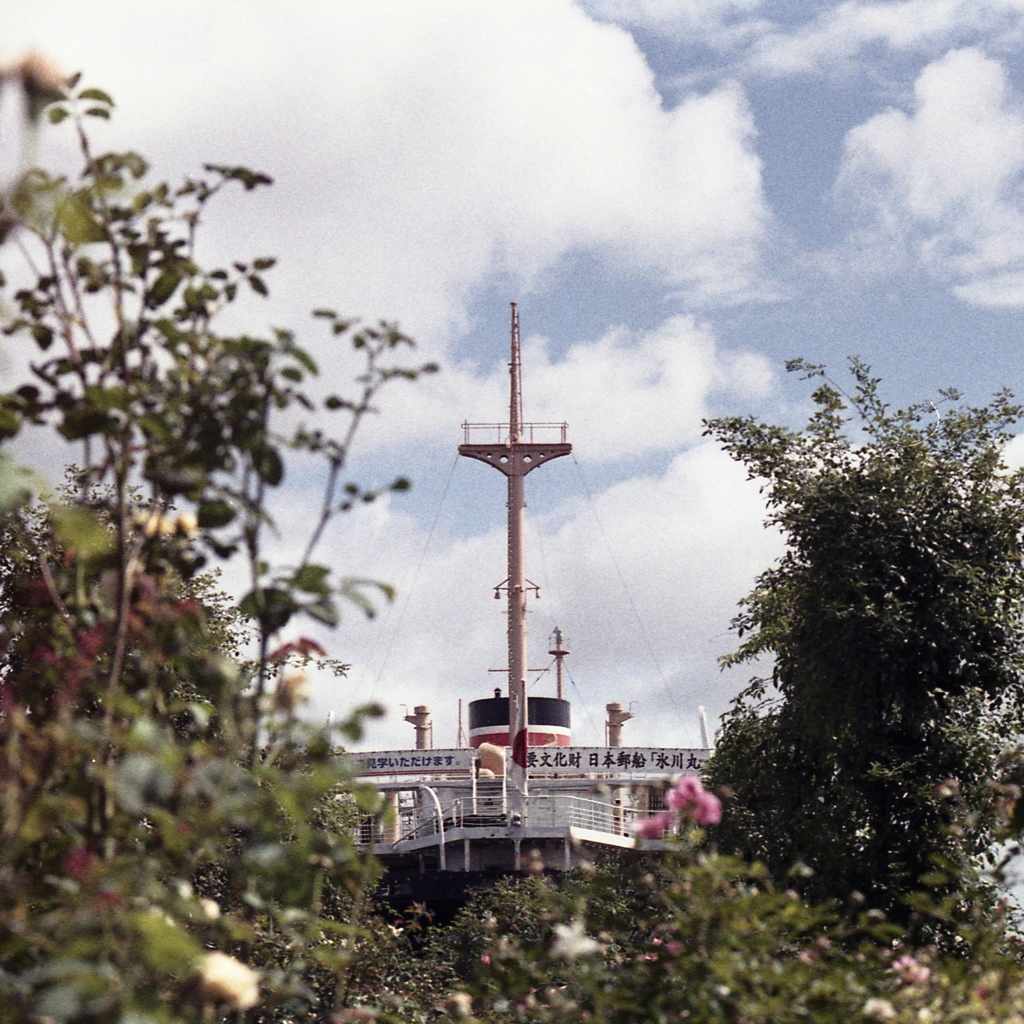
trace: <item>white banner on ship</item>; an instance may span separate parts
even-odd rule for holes
[[[451,748],[446,749],[381,751],[360,753],[351,753],[347,755],[355,773],[361,777],[408,774],[420,774],[469,773],[473,765],[474,751],[467,748]]]
[[[604,775],[657,776],[700,771],[712,750],[699,748],[629,747],[548,747],[529,747],[526,766],[531,775],[555,776]],[[474,751],[467,748],[383,751],[348,754],[355,773],[361,777],[404,775],[433,775],[467,773],[472,769]]]
[[[530,774],[545,775],[569,775],[583,773],[653,775],[663,775],[699,771],[711,754],[711,750],[695,748],[628,747],[551,747],[530,747],[527,756],[527,767]]]

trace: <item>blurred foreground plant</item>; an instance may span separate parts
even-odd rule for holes
[[[270,179],[242,167],[214,166],[177,188],[148,181],[146,162],[134,152],[94,154],[86,128],[88,117],[108,118],[113,103],[103,91],[71,85],[47,108],[50,122],[66,121],[77,134],[83,167],[74,180],[31,169],[2,199],[13,295],[5,299],[4,334],[33,350],[26,381],[0,395],[0,436],[8,440],[29,429],[39,444],[74,444],[77,467],[70,499],[34,501],[41,488],[7,456],[0,463],[3,542],[0,581],[0,1021],[208,1020],[218,1013],[329,1015],[334,994],[306,984],[311,965],[335,975],[345,971],[364,893],[376,870],[348,838],[352,814],[379,812],[378,796],[344,778],[328,730],[305,727],[296,714],[303,695],[295,663],[324,652],[313,640],[281,641],[280,631],[299,615],[334,626],[341,596],[372,612],[370,593],[389,589],[367,580],[338,579],[313,557],[325,530],[339,512],[378,495],[343,477],[354,434],[383,385],[433,368],[396,365],[392,358],[412,342],[390,323],[361,329],[327,309],[316,312],[337,344],[347,338],[361,364],[356,397],[315,400],[306,388],[318,367],[288,330],[264,336],[218,333],[214,318],[246,291],[266,296],[270,257],[207,270],[196,259],[196,235],[208,203],[226,186],[255,190]],[[292,566],[272,566],[267,556],[271,493],[281,490],[290,454],[322,466],[320,503],[307,538],[288,538],[300,557]],[[201,570],[210,555],[223,559],[238,552],[248,566],[249,588],[236,617],[225,618]],[[338,727],[342,738],[355,738],[375,708],[367,705]],[[249,667],[238,661],[239,628],[252,635],[256,656]],[[334,433],[306,421],[321,411],[342,421]]]
[[[796,888],[778,889],[764,867],[708,852],[701,831],[688,828],[663,854],[615,855],[558,880],[543,876],[509,879],[476,896],[448,928],[436,929],[423,958],[437,977],[455,978],[446,997],[434,1003],[447,1020],[684,1024],[778,1024],[891,1021],[907,1024],[1007,1024],[1024,1020],[1024,964],[1009,908],[975,903],[976,913],[953,921],[951,901],[924,891],[915,894],[916,911],[957,929],[960,951],[943,951],[933,945],[911,946],[905,926],[877,911],[812,903],[796,891],[807,876],[797,871],[789,881]]]

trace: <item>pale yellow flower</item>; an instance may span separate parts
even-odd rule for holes
[[[559,924],[554,926],[556,938],[551,950],[552,954],[570,959],[595,953],[600,950],[600,944],[593,938],[585,933],[582,921],[576,920],[570,925]]]
[[[239,1009],[249,1009],[255,1006],[259,999],[258,974],[243,963],[228,955],[218,951],[214,951],[204,955],[200,963],[199,974],[199,984],[202,994],[211,1001],[229,1003]]]
[[[190,539],[196,537],[199,532],[198,522],[196,516],[191,513],[183,513],[178,515],[176,522],[176,529],[178,533]]]
[[[866,1016],[874,1017],[879,1020],[893,1020],[897,1015],[896,1011],[891,1002],[883,998],[873,997],[867,1000],[862,1008],[862,1013]]]
[[[221,909],[219,905],[215,900],[208,898],[202,898],[199,902],[204,917],[207,921],[212,922],[218,920],[221,915]]]
[[[304,669],[292,668],[283,670],[279,677],[275,693],[275,704],[278,710],[288,713],[294,712],[296,708],[306,701],[308,696],[308,677]]]

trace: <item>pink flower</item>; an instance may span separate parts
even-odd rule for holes
[[[85,882],[91,873],[97,858],[88,847],[78,846],[68,853],[62,863],[63,870],[69,875],[80,882]]]
[[[648,839],[655,839],[660,838],[674,825],[676,814],[670,810],[665,810],[645,819],[637,820],[633,825],[634,831],[639,838]]]
[[[721,803],[716,796],[705,791],[701,793],[698,801],[691,811],[691,816],[698,825],[708,825],[717,824],[721,821],[722,813]]]
[[[929,967],[919,962],[910,954],[905,954],[893,962],[892,968],[898,975],[904,984],[923,984],[928,981],[931,972]]]
[[[696,775],[684,775],[677,779],[674,786],[666,795],[665,804],[673,810],[682,811],[686,809],[698,799],[703,790],[700,780]]]
[[[666,795],[666,803],[668,807],[691,819],[698,825],[716,824],[720,822],[722,813],[720,801],[712,794],[706,791],[696,775],[684,775],[677,780],[674,786]]]

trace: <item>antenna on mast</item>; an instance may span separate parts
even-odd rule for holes
[[[513,814],[525,825],[527,809],[527,780],[528,716],[526,638],[526,598],[529,587],[525,574],[524,522],[525,518],[525,476],[549,460],[571,453],[566,423],[524,423],[522,413],[521,360],[517,303],[511,304],[511,342],[509,420],[506,433],[504,424],[463,424],[464,442],[458,449],[459,454],[482,461],[506,475],[508,492],[507,510],[508,577],[496,590],[507,590],[508,612],[509,731],[512,750],[508,778],[512,788]],[[485,432],[496,440],[479,443],[471,439]]]
[[[564,696],[563,679],[563,660],[570,652],[565,639],[559,627],[556,626],[550,639],[551,647],[548,653],[554,656],[556,664],[556,697],[561,700]]]
[[[510,413],[510,442],[515,445],[521,441],[522,423],[521,354],[520,347],[519,320],[517,303],[511,302],[511,309]]]

